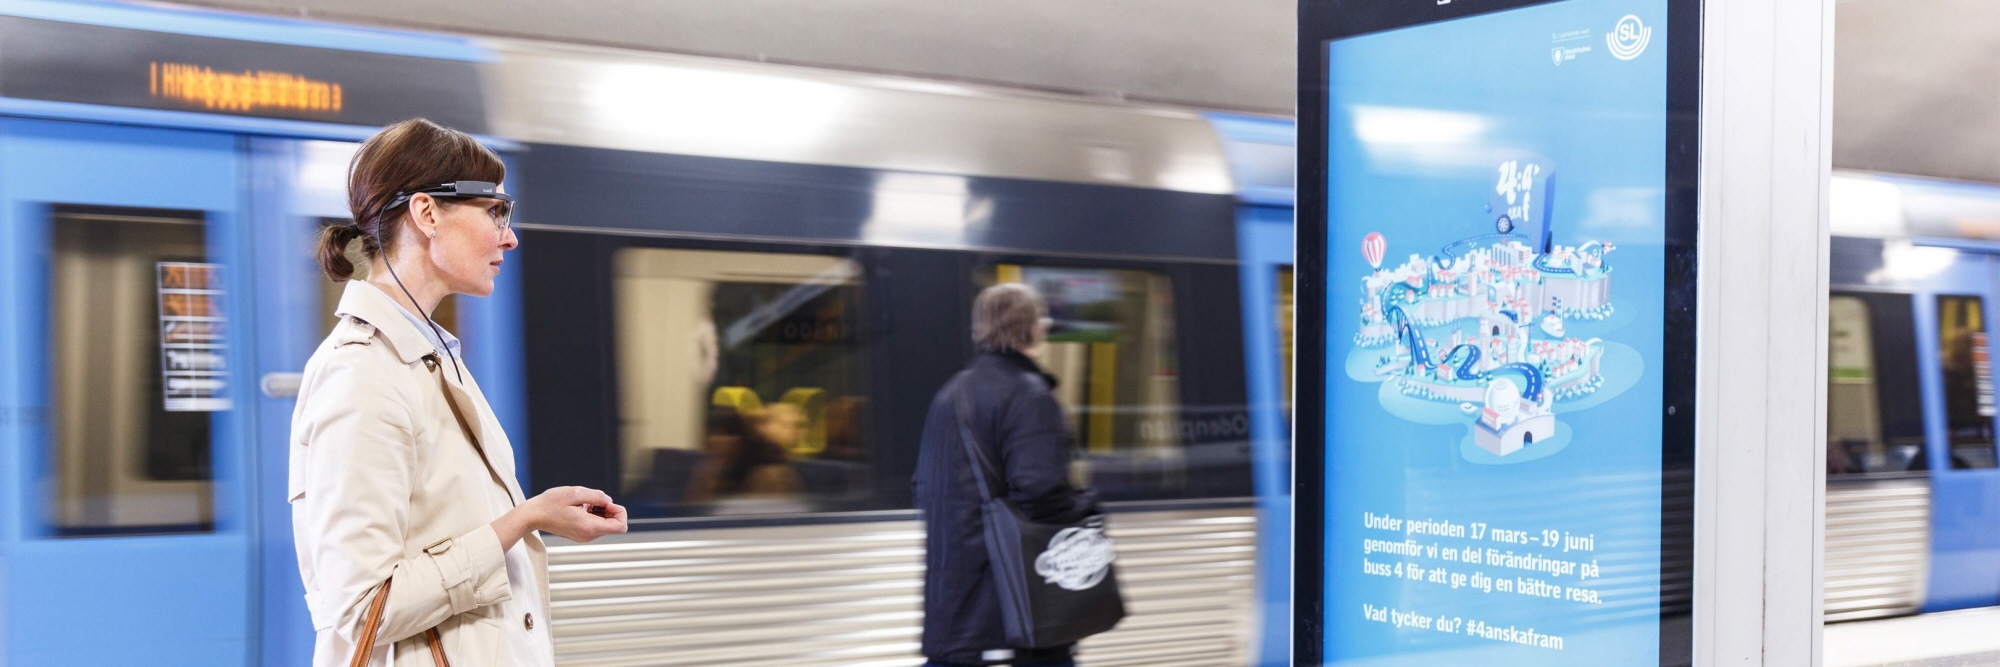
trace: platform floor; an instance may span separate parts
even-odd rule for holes
[[[1828,624],[1824,629],[1823,667],[2000,667],[2000,607],[1956,611],[1888,619]]]

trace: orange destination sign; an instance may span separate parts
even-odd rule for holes
[[[339,114],[343,105],[343,90],[339,83],[316,80],[286,72],[266,71],[218,72],[210,67],[181,63],[153,61],[150,65],[150,93],[153,97],[173,100],[211,110],[251,113],[276,110],[296,112]]]

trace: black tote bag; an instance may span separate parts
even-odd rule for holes
[[[1028,519],[1009,500],[995,497],[991,489],[998,484],[1004,489],[1005,479],[977,442],[970,424],[970,409],[962,376],[957,397],[961,438],[973,466],[981,497],[986,547],[999,598],[1008,646],[1019,649],[1054,648],[1112,629],[1126,614],[1115,572],[1113,543],[1105,532],[1105,517],[1097,513],[1070,524],[1041,523]]]

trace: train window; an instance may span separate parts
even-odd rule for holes
[[[1182,420],[1172,284],[1167,275],[1129,270],[999,265],[995,277],[999,282],[1021,282],[1035,286],[1044,298],[1053,321],[1039,363],[1057,379],[1056,396],[1064,408],[1081,450],[1074,475],[1095,485],[1106,499],[1132,499],[1179,495],[1191,468],[1210,457],[1184,450],[1182,429],[1201,425],[1203,420]]]
[[[1285,266],[1278,269],[1277,284],[1276,327],[1279,338],[1278,345],[1282,383],[1281,403],[1288,419],[1292,414],[1293,363],[1294,333],[1293,323],[1294,315],[1294,286],[1293,282],[1294,268],[1290,266]]]
[[[55,475],[49,521],[59,536],[80,536],[212,531],[211,447],[216,413],[229,410],[227,354],[228,335],[221,266],[209,263],[203,218],[198,214],[119,209],[56,207],[53,212],[48,341]]]
[[[1910,472],[1927,470],[1916,360],[1916,341],[1910,297],[1902,294],[1834,292],[1829,299],[1829,331],[1827,407],[1828,473],[1835,476]]]
[[[320,282],[320,309],[323,332],[330,332],[338,319],[335,312],[345,289],[345,283],[335,282],[322,276]],[[448,332],[457,333],[456,309],[457,295],[447,295],[430,315],[434,322]],[[370,266],[365,257],[356,252],[349,252],[349,261],[355,265],[354,280],[366,280]],[[318,221],[319,226],[352,224],[350,220],[345,218],[323,218]]]
[[[859,311],[862,288],[858,265],[844,258],[812,255],[625,247],[614,255],[615,323],[623,496],[638,513],[652,516],[796,512],[832,501],[866,499],[872,492],[864,428],[867,403]]]
[[[1955,469],[1992,468],[1996,465],[1994,430],[1995,409],[1987,331],[1984,322],[1982,298],[1975,296],[1939,295],[1937,299],[1940,361],[1942,367],[1951,467]]]

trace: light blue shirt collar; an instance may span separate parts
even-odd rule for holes
[[[442,349],[455,357],[460,357],[460,340],[447,330],[440,326],[435,329],[422,318],[411,312],[399,302],[395,302],[391,298],[391,302],[396,304],[398,311],[410,321],[435,348]],[[444,338],[439,338],[440,332]]]

